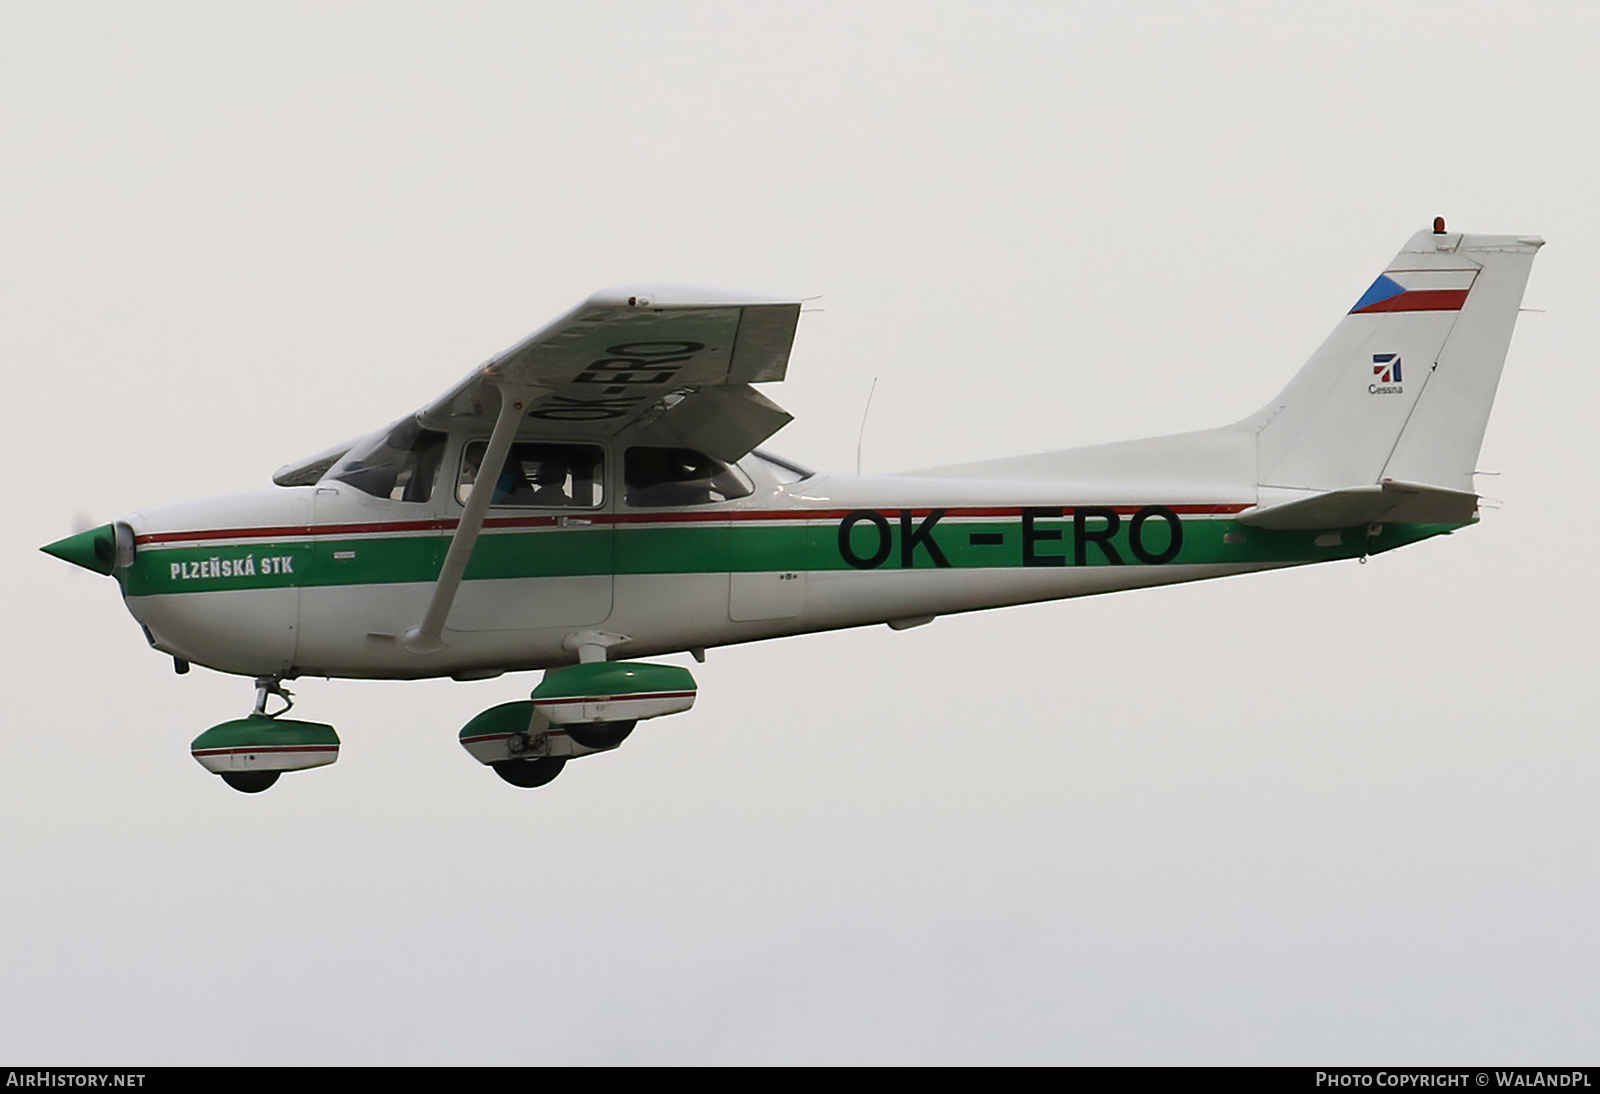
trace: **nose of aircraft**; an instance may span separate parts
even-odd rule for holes
[[[65,538],[39,548],[45,553],[101,574],[108,575],[114,573],[116,558],[116,537],[114,524],[106,524]]]

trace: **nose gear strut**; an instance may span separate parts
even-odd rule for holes
[[[256,698],[253,714],[258,717],[276,718],[284,714],[293,707],[292,693],[282,686],[283,676],[263,676],[256,678]],[[266,709],[269,696],[275,696],[284,701],[284,707],[269,714]]]

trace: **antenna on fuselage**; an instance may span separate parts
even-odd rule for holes
[[[862,450],[867,417],[878,377],[874,377],[864,409],[858,438],[856,475],[860,478],[862,471]]]

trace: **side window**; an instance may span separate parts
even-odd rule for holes
[[[597,446],[537,442],[513,443],[494,488],[491,506],[595,508],[603,501],[603,450]],[[473,490],[488,442],[480,439],[466,444],[458,478],[457,499],[464,504]]]
[[[696,451],[683,448],[636,447],[626,450],[624,473],[626,502],[632,507],[665,507],[699,505],[745,497],[752,493],[752,486],[736,468]]]
[[[408,418],[358,443],[329,470],[326,477],[346,483],[372,496],[406,502],[425,502],[430,499],[445,449],[446,434],[421,428],[414,418]]]

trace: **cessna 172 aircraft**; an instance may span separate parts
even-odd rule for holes
[[[484,710],[459,732],[466,751],[517,787],[543,786],[571,759],[619,747],[638,721],[689,709],[696,689],[689,670],[636,659],[786,635],[879,623],[905,629],[947,614],[1370,555],[1457,529],[1478,519],[1473,471],[1538,238],[1448,233],[1442,221],[1412,238],[1278,396],[1256,413],[1222,428],[880,477],[825,477],[756,447],[790,419],[752,386],[784,379],[800,303],[670,286],[605,291],[484,364],[427,407],[362,439],[277,471],[268,490],[144,511],[43,547],[50,554],[113,577],[150,644],[185,672],[191,663],[256,679],[254,712],[204,731],[191,745],[196,760],[241,792],[263,791],[285,772],[334,763],[340,742],[332,726],[281,717],[293,702],[283,683],[300,676],[481,679],[519,670],[545,670],[531,697]]]

